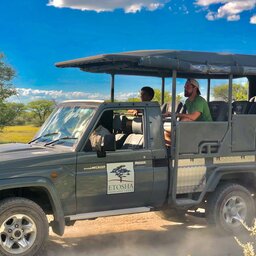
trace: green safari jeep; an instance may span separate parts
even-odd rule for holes
[[[111,102],[74,100],[63,102],[58,105],[32,141],[27,144],[6,144],[0,146],[0,255],[9,255],[28,256],[40,254],[43,250],[50,226],[56,234],[63,236],[65,225],[72,225],[75,221],[116,215],[155,211],[168,218],[182,218],[187,211],[197,213],[198,208],[204,209],[206,220],[218,228],[232,233],[239,232],[243,229],[242,221],[251,224],[255,216],[256,164],[256,103],[253,99],[256,95],[256,56],[248,55],[209,53],[205,52],[170,51],[140,51],[102,55],[57,63],[56,67],[67,67],[80,68],[82,71],[111,74]],[[164,103],[165,82],[169,77],[172,81],[172,95],[171,110],[176,109],[177,79],[184,78],[205,79],[207,86],[207,99],[213,120],[209,122],[183,122],[176,119],[177,111],[172,111],[171,119],[161,118],[164,110],[157,102],[115,102],[114,88],[116,75],[128,75],[158,77],[161,79],[163,107]],[[226,79],[229,85],[227,101],[210,100],[212,81]],[[233,101],[233,81],[238,78],[246,78],[248,82],[248,99],[243,101]],[[100,144],[94,148],[93,137],[94,131],[103,127],[106,133],[99,137]],[[165,145],[164,127],[170,124],[172,142],[170,147]],[[132,116],[130,110],[137,110],[138,116]]]

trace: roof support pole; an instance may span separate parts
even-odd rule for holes
[[[207,101],[209,104],[210,98],[210,90],[211,84],[211,80],[209,77],[207,85]]]
[[[175,139],[176,121],[176,115],[175,111],[176,103],[176,87],[177,71],[175,70],[173,70],[172,75],[172,99],[171,116],[171,143],[171,156],[174,157],[175,145]]]
[[[179,129],[177,132],[176,127],[176,115],[175,111],[176,101],[176,87],[177,71],[173,69],[172,74],[172,96],[171,125],[171,159],[174,161],[171,161],[171,166],[173,171],[171,172],[170,177],[170,184],[172,184],[169,189],[169,193],[171,196],[172,200],[175,204],[176,200],[177,178],[177,171],[179,152],[179,143],[177,143],[179,136]]]
[[[115,79],[115,75],[113,74],[111,74],[111,102],[114,102],[114,91]]]
[[[161,97],[161,105],[165,104],[164,103],[165,88],[165,79],[166,78],[162,77],[162,82]]]
[[[233,76],[231,73],[229,76],[229,80],[228,95],[228,107],[229,105],[228,112],[228,123],[229,127],[231,127],[232,111],[232,90]]]

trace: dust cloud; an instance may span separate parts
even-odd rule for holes
[[[62,238],[51,233],[49,241],[47,244],[47,256],[121,256],[142,256],[146,255],[169,256],[242,256],[242,250],[237,244],[232,236],[223,235],[208,227],[203,219],[192,217],[188,217],[188,221],[184,223],[179,223],[163,220],[154,213],[138,214],[105,218],[101,218],[89,221],[77,221],[73,227],[66,227],[65,234]]]

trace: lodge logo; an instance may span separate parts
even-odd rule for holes
[[[107,190],[107,194],[112,194],[123,193],[134,192],[134,166],[133,162],[124,162],[120,163],[115,163],[107,164],[107,173],[108,179]]]

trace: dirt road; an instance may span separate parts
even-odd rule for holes
[[[47,245],[47,255],[50,256],[108,256],[141,256],[148,255],[171,256],[242,256],[242,250],[237,244],[232,236],[221,236],[214,231],[208,228],[203,220],[191,217],[187,223],[177,223],[163,220],[154,213],[147,213],[143,214],[138,214],[105,218],[100,218],[95,220],[79,221],[72,227],[66,227],[65,235],[61,238],[51,233],[49,241]],[[243,241],[248,241],[247,237],[239,237]]]

